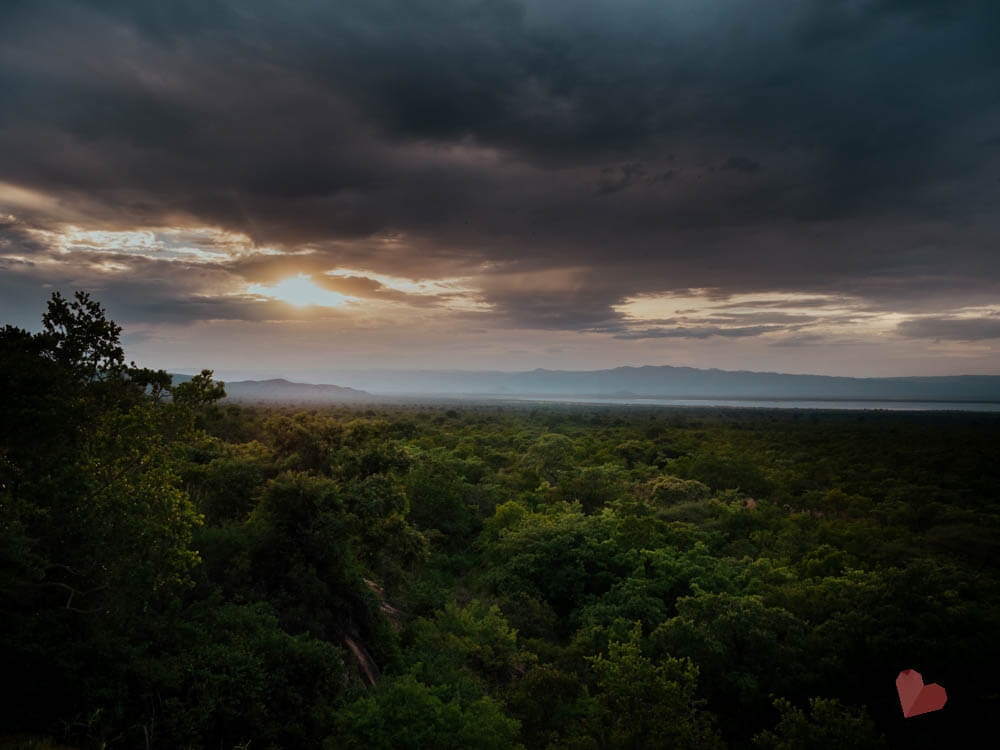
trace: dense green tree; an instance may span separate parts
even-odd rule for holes
[[[413,624],[411,653],[422,661],[420,672],[428,683],[438,681],[444,675],[462,670],[467,670],[491,686],[506,684],[528,671],[532,658],[519,647],[516,630],[512,629],[497,606],[489,606],[476,599],[462,608],[451,601],[431,619],[420,618]]]
[[[323,746],[331,750],[423,750],[430,747],[445,750],[466,750],[471,747],[486,750],[515,750],[521,746],[516,740],[519,722],[506,716],[497,702],[486,695],[466,701],[441,696],[447,690],[431,688],[408,674],[398,678],[384,680],[374,693],[360,698],[344,707],[337,715],[336,730]]]
[[[235,747],[247,744],[274,749],[319,746],[331,726],[336,703],[344,689],[344,654],[330,642],[303,635],[293,636],[282,630],[268,608],[262,604],[238,606],[210,600],[196,608],[169,638],[176,651],[169,659],[155,659],[145,663],[150,671],[146,678],[157,688],[148,694],[144,735],[152,745],[168,747]]]
[[[885,741],[863,709],[855,709],[842,705],[837,699],[810,698],[808,714],[785,699],[779,698],[774,701],[774,706],[780,713],[780,720],[774,729],[762,732],[754,737],[754,746],[768,750],[840,750],[844,748],[856,748],[860,750],[873,750],[886,747]]]
[[[254,507],[265,480],[274,474],[274,458],[270,451],[261,443],[255,441],[237,445],[223,444],[218,455],[205,464],[191,464],[186,473],[187,486],[192,499],[209,524],[245,520]]]
[[[668,475],[663,475],[640,485],[635,493],[655,507],[663,507],[680,503],[706,500],[710,497],[711,491],[708,486],[696,480],[687,480]]]
[[[572,466],[574,451],[574,445],[572,439],[564,435],[556,433],[549,433],[541,436],[533,443],[524,455],[522,461],[523,465],[533,471],[543,480],[553,484],[557,482],[561,472],[565,471]]]
[[[452,547],[462,546],[476,532],[478,525],[478,502],[474,502],[469,487],[462,475],[463,464],[441,448],[416,455],[405,478],[406,495],[409,501],[409,519],[421,529],[434,529],[442,533]]]
[[[699,709],[696,698],[697,668],[690,662],[667,657],[657,663],[642,654],[640,645],[641,627],[637,622],[626,641],[612,641],[607,653],[590,657],[591,667],[596,675],[597,697],[594,714],[584,720],[586,736],[596,741],[595,746],[602,749],[669,747],[682,748],[722,748],[722,743],[714,728],[712,718]]]
[[[171,389],[166,374],[126,367],[118,338],[120,330],[86,294],[78,293],[73,303],[53,294],[38,335],[6,327],[2,336],[4,352],[12,355],[0,365],[8,396],[16,406],[11,428],[5,423],[0,451],[4,455],[0,528],[5,559],[2,591],[4,659],[13,675],[43,676],[43,680],[28,679],[16,699],[4,705],[11,725],[49,723],[66,713],[92,737],[111,737],[124,719],[129,701],[125,680],[138,626],[168,610],[184,592],[199,556],[189,543],[200,518],[180,482],[188,446],[203,438],[195,428],[196,409],[225,393],[204,372],[197,390],[181,391],[181,399],[162,399]],[[41,424],[28,425],[34,413]]]
[[[504,530],[497,541],[487,550],[488,559],[493,563],[489,578],[495,591],[501,594],[526,593],[547,603],[563,618],[593,597],[603,594],[614,584],[619,572],[624,570],[625,563],[619,559],[619,550],[613,543],[614,526],[608,519],[584,514],[580,505],[555,507],[548,512],[526,515],[518,525]]]
[[[607,465],[591,466],[565,472],[560,479],[553,494],[554,499],[569,502],[579,502],[586,512],[593,512],[612,505],[627,494],[625,474],[618,466]]]
[[[253,531],[254,545],[252,552],[252,585],[260,596],[273,604],[283,627],[294,633],[310,633],[316,636],[337,639],[347,633],[367,632],[372,624],[366,600],[361,568],[348,542],[352,531],[337,484],[328,478],[287,471],[269,482],[248,522]]]
[[[785,610],[766,606],[760,596],[740,596],[724,593],[703,593],[677,601],[677,615],[658,626],[651,638],[658,652],[687,657],[699,666],[699,692],[709,700],[712,707],[726,712],[729,718],[724,731],[731,738],[745,736],[759,726],[760,717],[766,713],[769,705],[768,695],[777,693],[796,694],[808,682],[809,662],[806,649],[807,625]]]

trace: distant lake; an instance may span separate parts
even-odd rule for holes
[[[1000,403],[994,402],[888,401],[841,400],[815,400],[693,399],[625,398],[537,396],[504,397],[508,400],[592,404],[662,406],[719,407],[791,409],[926,411],[1000,412]]]

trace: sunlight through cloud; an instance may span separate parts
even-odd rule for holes
[[[324,307],[335,307],[344,305],[347,301],[355,301],[354,297],[348,297],[316,286],[307,274],[300,273],[293,277],[287,278],[272,286],[258,284],[250,285],[248,292],[285,302],[297,306],[305,306],[312,305]]]

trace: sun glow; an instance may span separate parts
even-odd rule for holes
[[[300,273],[296,276],[287,278],[272,286],[266,286],[259,284],[251,285],[248,291],[251,293],[286,302],[293,305],[301,307],[311,305],[326,307],[337,307],[355,299],[319,287],[313,283],[310,276],[306,274]]]

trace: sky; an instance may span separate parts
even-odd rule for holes
[[[1000,3],[990,0],[319,0],[5,0],[0,7],[0,321],[36,330],[50,293],[88,290],[121,326],[127,355],[143,365],[187,372],[212,367],[220,377],[284,376],[321,382],[326,371],[356,368],[479,369],[591,369],[652,364],[860,376],[1000,373]]]

